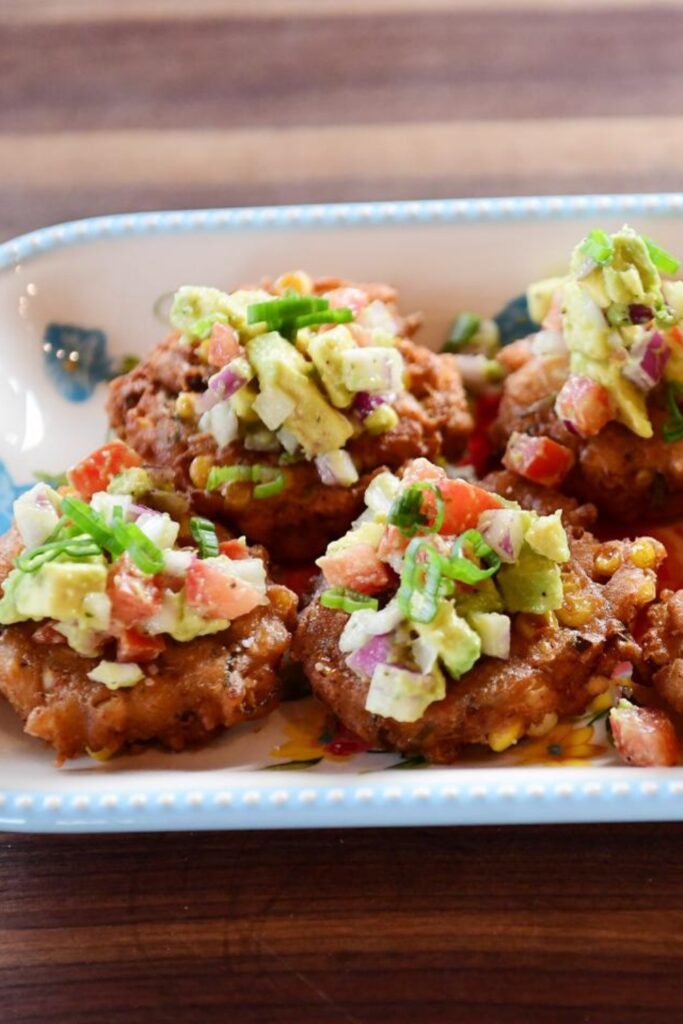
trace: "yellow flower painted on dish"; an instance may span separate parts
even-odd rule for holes
[[[557,725],[542,737],[521,744],[516,752],[518,763],[526,765],[537,764],[550,764],[581,765],[606,751],[603,745],[591,742],[594,730],[592,725],[580,725],[569,722],[564,722]]]
[[[335,761],[343,761],[368,749],[367,744],[346,729],[321,705],[313,701],[308,701],[298,705],[290,705],[287,710],[288,720],[284,727],[287,740],[270,751],[271,757],[289,761],[304,762],[325,759]]]

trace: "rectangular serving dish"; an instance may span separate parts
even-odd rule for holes
[[[94,218],[39,230],[0,245],[0,526],[6,528],[13,498],[40,473],[56,474],[105,439],[104,380],[129,355],[142,355],[162,336],[169,297],[181,282],[228,286],[302,267],[317,276],[330,274],[390,282],[400,289],[402,309],[425,311],[423,342],[437,348],[455,311],[471,308],[492,315],[534,279],[562,271],[572,246],[590,226],[617,229],[625,220],[676,253],[683,249],[683,194],[440,200],[147,213]],[[57,769],[50,750],[26,736],[8,706],[0,706],[0,829],[50,832],[678,820],[683,819],[683,768],[635,770],[617,764],[605,740],[603,720],[591,712],[558,728],[553,736],[499,756],[468,757],[452,768],[431,768],[393,755],[368,751],[330,722],[321,708],[311,699],[286,705],[266,721],[232,731],[202,750],[173,755],[153,750],[102,764],[84,759]],[[78,351],[77,365],[65,366],[64,353]]]

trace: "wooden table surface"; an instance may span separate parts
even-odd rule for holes
[[[680,188],[683,153],[683,4],[604,0],[128,0],[0,0],[0,239],[42,224],[96,213],[155,208],[319,200]],[[94,1024],[227,1021],[287,1024],[483,1022],[487,1024],[653,1024],[683,1020],[683,825],[176,835],[59,838],[7,836],[0,838],[0,1018],[3,1024]]]

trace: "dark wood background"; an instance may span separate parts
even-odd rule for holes
[[[64,218],[125,210],[270,202],[601,190],[678,189],[683,183],[683,4],[607,0],[157,0],[0,0],[0,238]],[[241,1024],[459,1024],[655,1024],[683,1020],[683,825],[460,829],[48,838],[5,835],[0,838],[0,1020],[5,1024],[94,1024],[231,1021]]]

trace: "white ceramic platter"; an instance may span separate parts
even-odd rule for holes
[[[425,311],[424,342],[437,348],[454,313],[468,308],[492,315],[530,281],[562,270],[572,246],[590,226],[616,229],[625,221],[680,255],[683,250],[683,194],[439,201],[156,213],[99,218],[45,229],[0,245],[0,522],[6,525],[14,495],[40,472],[57,473],[105,440],[104,377],[128,355],[145,353],[164,333],[165,298],[182,282],[229,287],[303,267],[313,274],[388,281],[400,288],[402,309]],[[174,755],[153,751],[101,764],[85,759],[57,769],[50,750],[22,734],[20,723],[6,706],[0,707],[0,829],[44,831],[91,831],[593,821],[683,819],[683,768],[635,770],[618,765],[606,743],[601,720],[591,713],[562,725],[545,742],[523,745],[504,756],[480,756],[448,769],[426,767],[390,754],[369,751],[329,720],[312,699],[287,705],[265,722],[238,728],[201,750]],[[64,351],[79,351],[76,369],[64,370]]]

